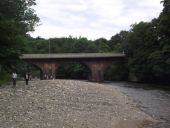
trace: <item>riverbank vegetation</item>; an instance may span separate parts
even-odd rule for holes
[[[27,35],[27,32],[32,31],[34,30],[34,26],[38,23],[39,19],[32,8],[31,7],[35,5],[36,5],[35,0],[1,0],[0,3],[0,35],[1,33],[0,40],[0,64],[5,71],[9,73],[13,70],[15,70],[15,68],[16,64],[19,59],[19,55],[21,55],[25,50],[26,49],[24,41]],[[3,76],[3,73],[1,69],[0,72],[1,76]],[[2,80],[0,80],[0,81],[4,81]]]
[[[5,8],[0,8],[0,30],[2,34],[0,38],[0,48],[2,49],[0,52],[0,63],[5,70],[9,72],[15,69],[18,62],[18,56],[22,53],[49,53],[49,42],[51,47],[50,53],[96,53],[117,52],[121,52],[126,54],[128,59],[128,64],[113,64],[110,68],[105,74],[105,80],[126,80],[128,79],[133,81],[142,82],[166,83],[170,82],[170,36],[170,0],[164,0],[161,2],[163,5],[163,9],[158,18],[156,18],[149,22],[141,22],[131,25],[131,29],[128,31],[122,31],[113,36],[108,40],[104,38],[100,38],[93,41],[83,37],[78,38],[70,36],[69,37],[44,39],[40,37],[34,38],[30,37],[27,33],[28,31],[32,31],[34,27],[37,23],[39,19],[34,12],[30,7],[36,4],[34,0],[25,0],[25,4],[23,0],[18,0],[14,2],[12,3],[4,1],[0,2],[0,6]],[[69,63],[60,69],[60,76],[73,76],[83,72],[83,73],[79,78],[83,78],[86,76],[81,76],[87,73],[86,68],[77,63],[71,66]],[[8,10],[4,6],[8,3],[11,7],[16,8],[16,11],[9,11],[5,12],[4,10]],[[29,69],[29,65],[25,64],[25,68],[21,70],[17,68],[18,72],[23,72]],[[18,6],[17,2],[19,2],[21,6]],[[16,18],[15,14],[19,14]],[[34,74],[38,74],[36,71]]]

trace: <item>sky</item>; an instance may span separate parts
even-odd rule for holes
[[[139,23],[141,21],[150,22],[153,18],[157,18],[162,10],[163,6],[160,3],[161,0],[36,0],[37,5],[34,8],[37,14],[40,19],[40,25],[35,27],[35,31],[29,34],[33,37],[41,37],[46,39],[51,38],[57,37],[58,38],[63,37],[67,37],[71,35],[73,37],[85,37],[91,40],[94,40],[100,38],[104,38],[109,39],[113,36],[118,33],[122,30],[129,30],[131,25],[135,23]]]

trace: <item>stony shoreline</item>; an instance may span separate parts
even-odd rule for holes
[[[17,88],[12,88],[11,86],[7,86],[0,89],[0,128],[64,128],[154,128],[158,122],[154,119],[148,115],[138,109],[132,99],[122,93],[117,89],[113,87],[97,83],[93,83],[84,81],[72,80],[61,80],[41,81],[31,81],[29,86],[28,84],[27,87],[23,81],[17,83]]]

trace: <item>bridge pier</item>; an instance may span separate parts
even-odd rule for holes
[[[90,61],[84,61],[84,62],[89,68],[91,72],[90,71],[89,77],[89,81],[96,82],[100,82],[104,81],[104,73],[105,71],[112,62],[113,61],[109,61],[97,60],[92,60]]]
[[[43,66],[42,73],[43,71],[43,79],[51,79],[55,78],[55,72],[57,68],[56,64],[52,63],[45,63]]]
[[[39,62],[35,61],[31,61],[32,64],[35,65],[40,68],[41,72],[40,79],[43,80],[50,79],[54,79],[56,74],[56,72],[58,68],[60,65],[60,63],[54,62],[49,62],[43,61]]]

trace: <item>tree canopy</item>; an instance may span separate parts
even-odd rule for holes
[[[169,82],[170,74],[170,36],[169,38],[170,32],[170,2],[169,0],[165,0],[163,1],[162,2],[164,7],[162,12],[161,12],[159,17],[156,19],[154,19],[150,22],[141,22],[137,24],[132,25],[132,27],[126,39],[127,45],[126,49],[129,61],[129,71],[134,75],[137,77],[138,81],[153,82]]]
[[[1,0],[0,3],[0,35],[1,33],[0,40],[0,63],[3,67],[7,69],[12,68],[12,66],[16,61],[16,60],[20,54],[24,51],[24,39],[29,31],[33,31],[34,30],[34,26],[38,23],[39,19],[35,13],[34,9],[30,8],[35,5],[36,5],[35,0]]]

